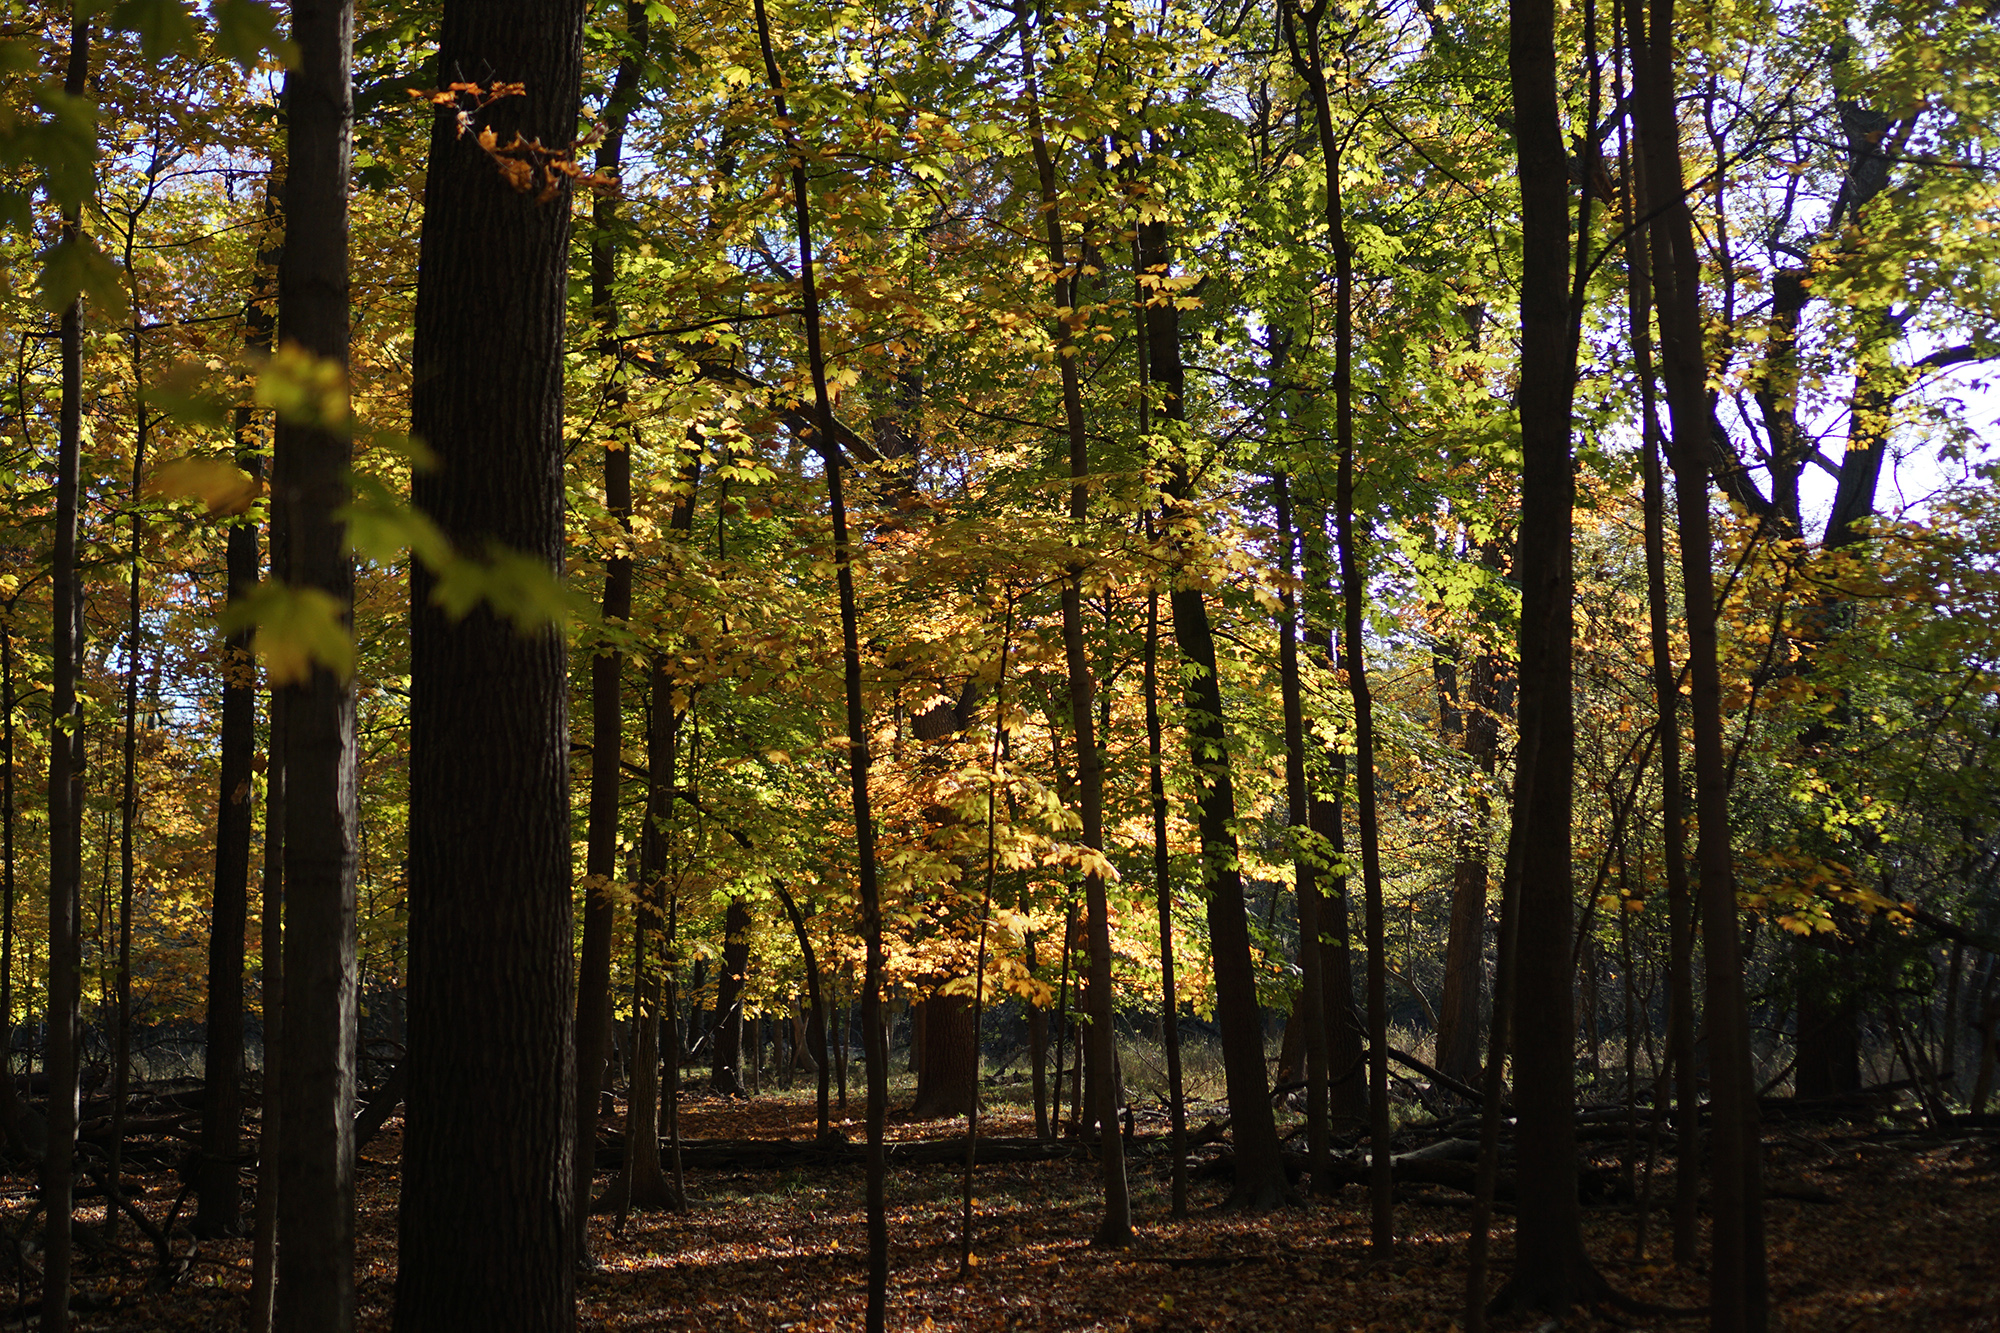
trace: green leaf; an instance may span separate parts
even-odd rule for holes
[[[38,280],[38,299],[44,308],[54,311],[64,310],[82,294],[98,304],[115,309],[123,304],[123,290],[118,268],[86,237],[73,237],[61,241],[44,252],[42,268]]]
[[[232,634],[254,626],[253,650],[264,664],[273,686],[301,683],[309,679],[316,663],[345,681],[353,672],[356,654],[353,638],[346,623],[345,609],[338,599],[321,589],[291,586],[276,580],[263,581],[245,597],[234,600],[220,618],[221,630]]]
[[[248,72],[258,64],[266,52],[274,53],[281,62],[289,65],[295,62],[296,49],[281,36],[279,15],[275,9],[259,0],[212,0],[210,12],[215,24],[215,45],[222,54],[234,60]]]
[[[109,19],[109,27],[135,32],[140,38],[142,54],[151,60],[174,53],[194,54],[198,51],[200,28],[189,9],[179,0],[120,0]]]

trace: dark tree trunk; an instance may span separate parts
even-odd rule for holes
[[[814,390],[814,416],[824,464],[842,632],[844,696],[851,798],[864,949],[862,1016],[867,1063],[866,1213],[869,1244],[865,1330],[880,1333],[885,1329],[888,1268],[884,1136],[887,1108],[887,1040],[881,1021],[883,974],[882,923],[870,791],[870,767],[851,545],[845,505],[842,464],[823,348],[812,244],[812,224],[807,167],[783,97],[784,81],[779,68],[763,0],[753,0],[757,29],[774,110],[792,157],[790,179],[809,370]]]
[[[354,691],[351,680],[318,663],[307,680],[284,685],[287,802],[284,844],[286,903],[283,1080],[277,1089],[284,1132],[278,1143],[278,1251],[274,1319],[281,1333],[351,1329],[354,1318],[354,1147],[356,980],[355,896],[359,821]],[[353,0],[307,0],[294,6],[293,33],[301,59],[288,75],[285,239],[279,277],[279,338],[346,371],[349,332],[347,200],[352,119]],[[346,500],[351,448],[344,420],[320,421],[280,415],[274,449],[274,506],[285,545],[282,564],[291,587],[319,589],[351,619],[353,567],[336,514]]]
[[[1295,548],[1288,479],[1281,471],[1272,478],[1281,574],[1284,582],[1279,624],[1280,676],[1286,752],[1287,820],[1292,840],[1298,919],[1301,992],[1295,1015],[1300,1029],[1307,1097],[1308,1158],[1315,1192],[1332,1192],[1328,1077],[1329,1055],[1324,998],[1321,894],[1317,885],[1322,853],[1310,836],[1310,809],[1298,645],[1299,623],[1295,597],[1291,590]]]
[[[1161,1033],[1167,1061],[1171,1162],[1171,1210],[1176,1219],[1187,1214],[1186,1127],[1172,924],[1173,906],[1167,826],[1168,807],[1164,784],[1162,721],[1159,705],[1157,662],[1160,638],[1157,591],[1148,591],[1143,667],[1143,690],[1148,749],[1148,777],[1152,824],[1154,893],[1158,920],[1162,970]],[[1153,535],[1148,517],[1148,538]]]
[[[570,1331],[575,1325],[575,1100],[566,652],[555,627],[518,628],[483,605],[455,620],[431,601],[437,576],[420,568],[413,580],[410,840],[409,1064],[395,1328],[401,1333],[469,1327]],[[562,367],[570,208],[568,183],[552,176],[516,192],[447,105],[437,109],[430,148],[415,327],[412,426],[439,458],[414,484],[413,497],[465,559],[500,548],[559,572],[563,546]],[[557,148],[571,143],[578,122],[583,6],[576,0],[446,0],[437,68],[525,86],[473,116],[504,145],[520,137]]]
[[[284,825],[287,807],[283,758],[286,749],[282,691],[273,689],[268,700],[269,763],[266,794],[259,952],[263,1055],[261,1112],[259,1125],[257,1191],[254,1211],[251,1277],[246,1327],[250,1333],[270,1333],[274,1318],[278,1212],[277,1146],[282,1140],[282,1112],[277,1091],[282,1073]],[[272,574],[281,579],[284,573],[279,561],[283,543],[276,512],[271,521]]]
[[[1098,1122],[1104,1211],[1092,1244],[1112,1248],[1130,1245],[1133,1235],[1122,1142],[1117,1130],[1117,1082],[1109,909],[1104,872],[1095,862],[1085,868],[1086,930],[1089,954],[1090,1043],[1093,1091],[1092,1110]],[[1064,573],[1060,601],[1071,722],[1076,756],[1077,799],[1082,845],[1094,853],[1103,849],[1103,766],[1093,711],[1095,689],[1084,640],[1081,584],[1082,562],[1073,563]],[[1077,281],[1070,271],[1055,166],[1043,128],[1029,25],[1023,22],[1020,38],[1030,137],[1037,169],[1048,256],[1057,277],[1054,298],[1058,310],[1073,310],[1078,303]],[[1056,340],[1071,484],[1067,516],[1080,550],[1088,514],[1088,440],[1073,327],[1059,318],[1052,332]]]
[[[1454,836],[1451,906],[1436,1048],[1439,1070],[1463,1083],[1476,1084],[1481,1070],[1479,1020],[1485,974],[1484,957],[1489,890],[1487,839],[1490,804],[1482,787],[1473,798],[1468,822]],[[1486,777],[1494,773],[1497,751],[1495,674],[1499,664],[1493,655],[1480,650],[1466,670],[1453,673],[1453,706],[1458,714],[1457,739],[1461,749]],[[1497,550],[1489,545],[1486,549],[1497,564]]]
[[[919,1120],[954,1118],[969,1114],[977,1095],[976,1032],[973,1026],[973,1003],[971,995],[935,993],[920,1005],[923,1021],[914,1044],[921,1047],[917,1091],[909,1116]]]
[[[78,1036],[81,989],[82,721],[76,689],[82,627],[77,561],[82,389],[82,297],[62,309],[59,336],[61,388],[51,564],[52,629],[51,722],[48,790],[49,933],[47,1146],[40,1175],[44,1211],[42,1328],[66,1331],[69,1321],[74,1163],[78,1109]],[[72,24],[64,87],[72,98],[83,95],[89,60],[89,25],[81,16]],[[63,215],[60,243],[80,244],[80,207],[72,206]]]
[[[1711,1326],[1720,1333],[1761,1333],[1767,1320],[1760,1139],[1743,980],[1728,803],[1728,766],[1723,734],[1709,507],[1711,429],[1699,286],[1699,259],[1685,193],[1674,99],[1673,0],[1653,0],[1645,18],[1632,0],[1628,21],[1634,44],[1635,112],[1647,198],[1659,206],[1655,270],[1664,375],[1668,394],[1688,647],[1689,711],[1694,747],[1701,929],[1706,967],[1704,1015],[1709,1037],[1712,1134]]]
[[[236,1235],[241,1226],[242,1091],[245,935],[248,922],[248,890],[253,814],[252,789],[256,739],[256,670],[248,627],[224,640],[222,665],[223,683],[215,870],[209,951],[204,1099],[197,1187],[199,1207],[192,1227],[199,1237]],[[257,525],[246,516],[230,527],[226,549],[228,599],[232,605],[247,596],[259,579],[261,564]],[[254,354],[270,351],[275,321],[267,304],[279,250],[267,247],[258,253],[254,295],[245,307],[246,348]],[[235,418],[238,466],[261,478],[262,462],[248,408],[241,408]],[[266,189],[265,215],[268,224],[280,211],[274,183]]]
[[[591,1253],[587,1220],[594,1173],[599,1107],[611,1018],[611,958],[617,906],[607,892],[618,870],[623,743],[622,652],[608,643],[591,660],[592,756],[586,859],[586,881],[575,1021],[577,1057],[575,1167],[578,1262],[587,1264]],[[625,6],[626,50],[620,58],[604,113],[605,133],[597,153],[597,174],[615,176],[620,172],[627,120],[638,95],[638,78],[649,40],[645,5],[629,0]],[[620,319],[616,302],[618,199],[607,191],[594,199],[591,271],[593,316],[604,336],[599,355],[616,358],[620,349],[613,339]],[[632,531],[631,444],[629,440],[607,442],[603,463],[606,508],[626,535]],[[601,610],[606,625],[619,627],[631,614],[632,561],[622,545],[607,552]],[[621,380],[606,392],[614,414],[627,397]]]
[[[1229,1206],[1257,1210],[1281,1206],[1289,1197],[1264,1064],[1262,1015],[1257,998],[1235,828],[1236,812],[1215,647],[1204,595],[1183,570],[1169,598],[1175,637],[1192,670],[1184,695],[1191,762],[1198,774],[1198,820],[1207,911],[1235,1151],[1235,1175]],[[1169,481],[1168,541],[1179,548],[1173,529],[1190,521],[1177,511],[1195,499],[1186,432],[1185,373],[1181,354],[1178,313],[1169,295],[1155,294],[1145,309],[1150,379],[1160,399],[1164,423],[1174,439]],[[1155,221],[1140,226],[1141,272],[1159,279],[1171,270],[1164,223]]]
[[[824,983],[805,917],[786,887],[781,883],[776,886],[782,903],[793,925],[804,965],[809,1004],[808,1047],[816,1079],[816,1140],[826,1140],[830,1132],[830,1111],[829,1100],[832,1063],[829,1057]]]
[[[1573,1053],[1571,815],[1574,752],[1572,682],[1573,497],[1571,415],[1575,378],[1568,292],[1570,245],[1567,162],[1557,99],[1554,0],[1511,0],[1509,54],[1523,210],[1522,347],[1518,402],[1523,456],[1517,578],[1523,594],[1519,634],[1521,744],[1515,783],[1510,874],[1519,886],[1502,907],[1519,918],[1508,930],[1517,944],[1511,1022],[1518,1165],[1516,1265],[1500,1303],[1559,1312],[1597,1291],[1600,1283],[1584,1251],[1578,1197]],[[1496,1038],[1489,1059],[1496,1063],[1508,1044]]]
[[[744,1096],[746,1087],[741,1066],[744,1029],[742,997],[749,960],[748,932],[751,924],[747,903],[741,897],[732,897],[726,911],[724,950],[717,981],[716,1021],[713,1036],[710,1087],[714,1091],[734,1096]]]
[[[1676,1263],[1690,1265],[1696,1256],[1700,1142],[1698,1074],[1695,1047],[1692,967],[1693,905],[1687,870],[1678,677],[1671,656],[1671,610],[1666,575],[1664,482],[1660,454],[1661,433],[1655,392],[1651,321],[1653,303],[1650,243],[1658,244],[1650,229],[1629,236],[1625,246],[1629,272],[1628,313],[1631,345],[1641,394],[1643,527],[1648,590],[1649,630],[1662,794],[1662,849],[1669,907],[1668,1012],[1668,1059],[1674,1071],[1676,1122],[1673,1223],[1673,1250]],[[1640,174],[1628,168],[1632,215],[1643,218],[1650,211]]]

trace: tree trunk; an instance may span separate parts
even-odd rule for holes
[[[351,1329],[354,1318],[354,1147],[356,981],[356,875],[359,821],[354,689],[351,680],[318,663],[308,679],[284,686],[287,801],[284,844],[286,884],[284,1078],[277,1091],[284,1132],[278,1143],[278,1248],[274,1320],[281,1333]],[[347,200],[352,119],[352,0],[307,0],[294,6],[293,35],[301,60],[288,75],[285,240],[279,275],[280,340],[342,370],[340,418],[322,421],[280,414],[274,450],[274,506],[286,546],[283,569],[292,587],[317,589],[339,606],[344,625],[352,621],[353,567],[336,514],[346,502],[351,446],[344,417],[349,328]]]
[[[1742,969],[1728,804],[1728,766],[1723,734],[1709,509],[1710,419],[1699,285],[1699,259],[1685,193],[1674,99],[1673,0],[1652,0],[1647,18],[1631,0],[1627,25],[1634,41],[1635,111],[1647,198],[1659,202],[1655,270],[1664,375],[1668,392],[1688,645],[1689,711],[1694,744],[1701,929],[1706,963],[1705,1015],[1711,1056],[1712,1145],[1711,1326],[1720,1333],[1762,1333],[1767,1320],[1760,1139]]]
[[[595,1146],[611,1015],[611,958],[617,906],[607,891],[618,870],[623,745],[622,652],[607,643],[591,659],[592,754],[582,946],[577,976],[576,1040],[577,1062],[575,1165],[578,1262],[587,1265],[591,1257],[587,1219],[595,1169]],[[645,7],[635,0],[625,4],[626,48],[619,61],[604,112],[605,132],[596,157],[597,174],[616,176],[621,168],[627,119],[638,96],[638,78],[649,40]],[[599,355],[616,359],[619,314],[616,302],[618,198],[607,191],[594,198],[591,256],[592,311],[604,338]],[[631,440],[607,442],[603,462],[606,507],[625,535],[632,531]],[[606,625],[618,627],[631,615],[632,561],[621,545],[606,553],[601,610]],[[622,382],[615,380],[607,395],[614,416],[627,398]]]
[[[1641,401],[1644,547],[1647,571],[1649,627],[1662,797],[1662,853],[1669,905],[1668,1016],[1668,1059],[1675,1069],[1676,1133],[1672,1249],[1677,1264],[1692,1265],[1697,1247],[1700,1140],[1698,1074],[1695,1049],[1692,969],[1693,901],[1688,879],[1679,710],[1679,681],[1672,660],[1665,545],[1665,504],[1651,334],[1652,282],[1649,228],[1627,237],[1629,331]],[[1648,196],[1628,154],[1625,175],[1630,187],[1630,216],[1643,217],[1649,213]]]
[[[575,1099],[566,651],[555,627],[518,628],[483,605],[454,620],[431,601],[437,576],[420,568],[413,580],[410,837],[409,1063],[395,1328],[401,1333],[467,1327],[570,1331],[575,1325]],[[419,475],[412,496],[465,559],[497,547],[559,572],[563,547],[562,359],[571,202],[567,182],[552,175],[529,183],[553,197],[513,189],[471,135],[459,136],[458,107],[440,106],[433,121],[414,344],[413,428],[439,457],[437,469]],[[517,137],[555,147],[570,144],[578,121],[583,7],[577,0],[446,0],[437,68],[525,85],[523,94],[494,101],[474,118],[504,146]]]
[[[52,629],[51,724],[48,790],[49,938],[47,1151],[42,1163],[41,1192],[44,1210],[42,1328],[61,1331],[69,1327],[72,1212],[78,1101],[78,1046],[81,991],[82,763],[82,719],[76,690],[82,631],[77,555],[82,389],[82,297],[62,309],[59,336],[61,385],[51,564]],[[89,25],[80,15],[72,24],[64,87],[71,97],[83,96],[89,60]],[[60,243],[81,244],[80,207],[72,206],[63,215]]]
[[[710,1087],[713,1091],[733,1096],[745,1096],[746,1086],[741,1066],[744,1029],[742,997],[749,960],[749,943],[747,935],[751,923],[746,900],[733,896],[726,911],[724,951],[718,978],[716,1017],[713,1040]]]
[[[763,0],[753,0],[756,23],[774,110],[792,157],[790,178],[809,369],[813,385],[816,437],[820,441],[832,531],[843,646],[843,678],[851,798],[864,949],[862,1015],[867,1061],[866,1217],[869,1240],[866,1333],[883,1333],[886,1323],[888,1255],[883,1138],[886,1124],[888,1050],[880,1016],[883,975],[882,923],[869,786],[871,762],[866,727],[858,621],[840,455],[822,340],[813,253],[808,173],[794,124],[787,115],[780,73]]]
[[[1516,891],[1502,907],[1516,914],[1512,1035],[1518,1179],[1515,1269],[1498,1304],[1560,1312],[1602,1287],[1584,1251],[1577,1191],[1573,1054],[1571,816],[1574,747],[1572,690],[1573,480],[1571,421],[1575,353],[1567,292],[1570,246],[1567,188],[1569,173],[1557,102],[1554,0],[1511,0],[1509,56],[1523,209],[1522,348],[1518,403],[1523,459],[1517,576],[1522,592],[1519,657],[1521,743],[1514,798]],[[1488,1060],[1497,1061],[1506,1047],[1497,1039]]]
[[[1479,1021],[1485,974],[1484,957],[1490,880],[1487,856],[1487,830],[1491,805],[1482,786],[1473,797],[1468,823],[1455,834],[1452,869],[1452,895],[1436,1048],[1439,1070],[1463,1083],[1477,1084],[1481,1068]],[[1461,720],[1456,733],[1462,750],[1486,777],[1494,773],[1497,751],[1497,692],[1494,687],[1498,662],[1491,653],[1479,651],[1467,671],[1454,672],[1454,704]],[[1498,550],[1489,543],[1481,554],[1497,565]]]
[[[1310,797],[1307,778],[1304,718],[1298,654],[1299,620],[1292,585],[1295,541],[1292,527],[1288,477],[1280,471],[1272,479],[1281,575],[1284,583],[1279,624],[1280,676],[1286,751],[1287,821],[1292,841],[1298,917],[1301,994],[1295,1013],[1300,1031],[1307,1096],[1308,1155],[1315,1193],[1332,1191],[1328,1091],[1329,1044],[1327,1039],[1322,958],[1321,896],[1317,885],[1322,853],[1310,836]]]
[[[1229,1207],[1256,1210],[1278,1207],[1289,1199],[1264,1063],[1262,1014],[1258,1003],[1235,828],[1236,812],[1215,647],[1205,599],[1190,570],[1180,567],[1169,601],[1176,640],[1192,671],[1184,694],[1191,762],[1199,775],[1198,818],[1219,1021],[1235,1147],[1235,1174]],[[1178,312],[1168,295],[1156,295],[1146,306],[1146,323],[1150,378],[1160,396],[1165,423],[1174,440],[1170,459],[1168,537],[1171,548],[1181,547],[1173,529],[1189,521],[1173,511],[1192,503],[1194,486],[1186,435],[1185,376],[1180,347]],[[1142,272],[1164,279],[1171,269],[1164,222],[1152,221],[1139,226]]]
[[[921,1047],[917,1094],[908,1116],[918,1120],[953,1118],[967,1115],[977,1096],[976,1032],[973,1026],[973,1003],[971,995],[935,993],[921,1004],[923,1019],[920,1038],[912,1043]]]
[[[1159,638],[1158,592],[1149,588],[1143,663],[1143,690],[1148,749],[1148,777],[1152,824],[1154,894],[1158,919],[1162,972],[1161,1033],[1167,1061],[1171,1162],[1171,1207],[1174,1218],[1187,1216],[1186,1123],[1179,1032],[1179,1002],[1177,997],[1172,923],[1173,903],[1167,835],[1167,801],[1164,784],[1162,730],[1157,673]],[[1152,537],[1151,517],[1147,518],[1148,536]]]
[[[779,882],[777,889],[782,903],[794,927],[804,965],[810,1010],[807,1035],[811,1061],[816,1077],[816,1140],[824,1142],[830,1135],[830,1111],[829,1100],[832,1063],[829,1057],[826,1012],[823,978],[804,915],[785,886]]]
[[[1117,1130],[1117,1081],[1109,910],[1105,876],[1098,861],[1085,865],[1086,932],[1089,952],[1090,1041],[1094,1091],[1093,1110],[1102,1130],[1099,1135],[1104,1211],[1092,1244],[1103,1249],[1130,1245],[1133,1235],[1122,1142]],[[1093,710],[1095,688],[1084,643],[1080,561],[1070,565],[1061,584],[1060,604],[1071,722],[1076,754],[1077,797],[1082,846],[1096,854],[1103,849],[1103,767]],[[1069,269],[1055,167],[1043,127],[1029,25],[1023,21],[1020,38],[1030,138],[1037,169],[1049,260],[1057,277],[1054,300],[1059,311],[1073,310],[1078,304],[1077,283]],[[1075,540],[1083,544],[1088,513],[1089,440],[1082,401],[1074,328],[1060,315],[1052,332],[1057,346],[1070,479],[1068,518]]]
[[[245,935],[248,922],[248,889],[253,813],[252,791],[255,750],[257,673],[248,627],[224,640],[219,787],[208,978],[205,1080],[194,1233],[211,1238],[238,1234],[241,1227],[242,1092]],[[256,523],[246,516],[230,526],[226,549],[228,597],[231,604],[248,595],[259,579],[261,561]],[[254,294],[245,307],[246,347],[253,355],[270,351],[275,321],[267,305],[279,250],[265,246],[258,254]],[[254,478],[262,478],[262,460],[247,407],[236,411],[237,463]],[[266,189],[265,216],[267,224],[280,214],[275,180]]]

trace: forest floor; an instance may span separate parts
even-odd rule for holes
[[[1186,1220],[1170,1219],[1166,1151],[1144,1139],[1128,1164],[1139,1243],[1124,1252],[1092,1251],[1097,1168],[1081,1159],[986,1165],[976,1170],[976,1265],[959,1272],[961,1164],[892,1167],[888,1183],[891,1260],[888,1327],[898,1330],[1338,1331],[1451,1329],[1461,1314],[1468,1210],[1464,1196],[1421,1186],[1399,1189],[1395,1255],[1383,1260],[1370,1250],[1365,1193],[1351,1186],[1328,1201],[1264,1216],[1219,1213],[1224,1181],[1194,1180]],[[2000,1145],[1992,1137],[1922,1138],[1876,1125],[1774,1125],[1766,1140],[1766,1176],[1776,1195],[1767,1208],[1774,1330],[2000,1331]],[[685,1214],[634,1214],[621,1233],[606,1216],[591,1222],[600,1271],[579,1286],[584,1330],[847,1330],[861,1327],[866,1246],[858,1166],[750,1170],[689,1170]],[[80,1259],[81,1328],[111,1330],[240,1329],[249,1277],[249,1241],[205,1242],[170,1291],[144,1291],[152,1253],[126,1225],[127,1260],[114,1251]],[[362,1330],[386,1332],[393,1293],[400,1121],[394,1121],[361,1154],[359,1289]],[[1684,1309],[1702,1304],[1704,1279],[1664,1261],[1666,1216],[1654,1216],[1650,1263],[1634,1260],[1634,1210],[1610,1205],[1585,1208],[1588,1249],[1615,1288],[1637,1301]],[[815,1125],[809,1093],[738,1100],[691,1098],[681,1128],[689,1140],[810,1139]],[[1704,1320],[1603,1311],[1573,1313],[1565,1329],[1698,1328]],[[32,1201],[29,1181],[13,1176],[0,1196],[0,1225],[21,1229]],[[982,1136],[1031,1136],[1032,1119],[1005,1105],[982,1119]],[[162,1216],[181,1189],[172,1171],[146,1178],[145,1211]],[[893,1141],[962,1136],[962,1122],[891,1123]],[[36,1281],[17,1258],[0,1286],[31,1302]],[[1495,1218],[1495,1274],[1511,1259],[1511,1222]],[[1495,1330],[1541,1329],[1540,1316],[1495,1319]],[[863,1134],[857,1104],[842,1130],[857,1143]]]

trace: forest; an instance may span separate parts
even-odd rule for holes
[[[2000,383],[2000,7],[1987,0],[384,0],[6,0],[0,11],[0,1013],[0,1327],[247,1330],[976,1329],[1994,1328],[2000,1307]]]

